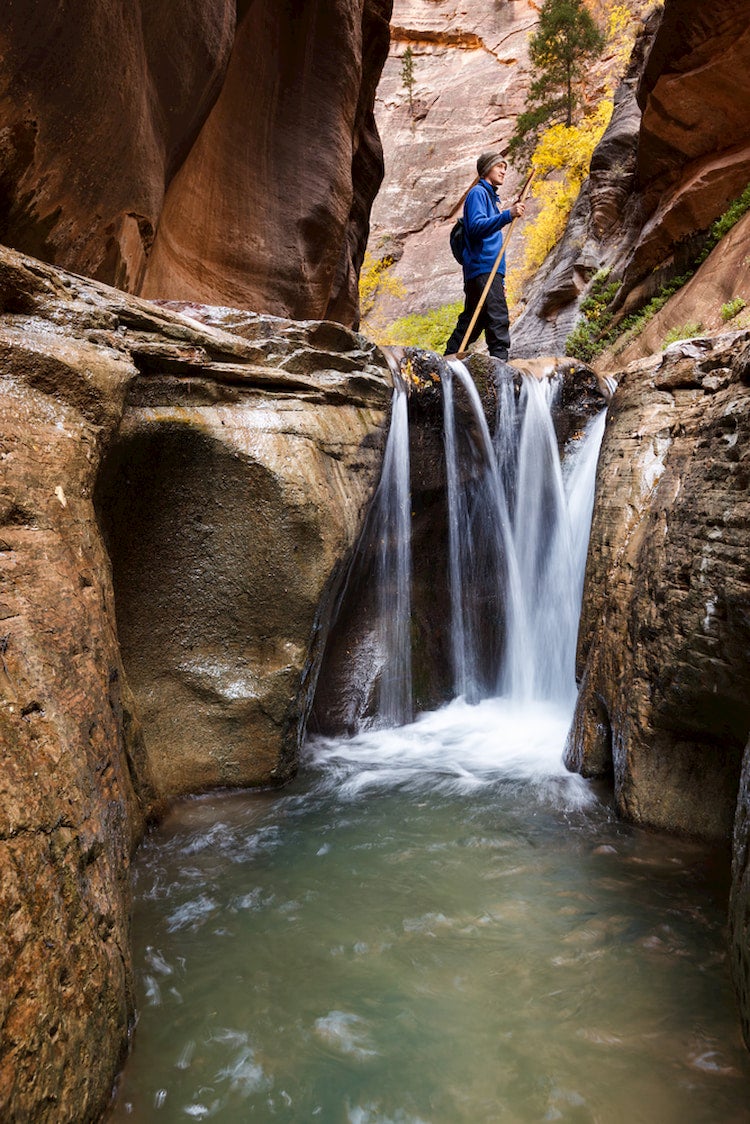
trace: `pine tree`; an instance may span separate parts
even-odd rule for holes
[[[526,110],[517,118],[515,131],[509,146],[509,155],[515,160],[526,158],[534,146],[540,129],[547,124],[557,123],[572,124],[579,100],[578,85],[583,77],[585,64],[600,54],[605,44],[604,38],[582,0],[544,0],[540,12],[538,28],[529,43],[529,55],[536,76],[529,89],[526,100]]]
[[[414,110],[413,103],[414,70],[413,53],[410,46],[408,45],[401,58],[401,74],[402,82],[408,92],[410,111],[410,116],[413,117]]]

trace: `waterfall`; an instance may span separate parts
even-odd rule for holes
[[[526,641],[531,659],[532,673],[524,693],[529,697],[563,701],[575,695],[574,658],[580,599],[573,531],[556,438],[550,410],[556,387],[549,381],[524,378],[519,405],[522,421],[518,448],[517,491],[513,532],[522,578],[521,587],[527,633]]]
[[[520,578],[508,509],[509,484],[512,480],[512,460],[498,458],[475,384],[462,362],[452,361],[443,377],[444,435],[449,521],[449,572],[450,576],[454,693],[471,701],[498,691],[499,683],[497,670],[503,650],[523,636],[524,628],[517,614],[525,612],[520,593]],[[473,446],[464,452],[462,473],[455,427],[454,377],[460,382],[468,401],[474,437]],[[513,683],[524,676],[522,654],[518,653],[513,663]]]
[[[472,704],[497,695],[517,702],[540,701],[567,704],[575,697],[575,652],[597,460],[604,427],[604,411],[589,424],[582,438],[572,442],[562,465],[552,414],[561,381],[523,376],[518,395],[512,377],[499,381],[494,438],[490,433],[479,393],[464,364],[454,360],[441,371],[447,520],[446,656],[450,659],[451,694]],[[374,696],[365,724],[381,728],[401,725],[413,719],[412,664],[412,553],[408,395],[395,364],[392,414],[381,476],[369,519],[375,545],[373,598],[377,616],[373,653]]]
[[[460,484],[459,463],[456,447],[456,434],[452,371],[450,365],[442,380],[444,411],[444,438],[446,469],[446,484],[449,536],[449,576],[451,623],[451,654],[453,665],[454,694],[465,697],[470,691],[474,676],[473,659],[473,638],[467,638],[465,571],[471,570],[463,551],[470,545],[468,507]]]
[[[381,477],[374,501],[377,547],[376,580],[378,599],[378,616],[380,664],[376,724],[380,726],[402,725],[413,717],[412,697],[411,622],[411,515],[408,398],[400,378],[394,378],[391,424],[387,440]]]
[[[471,700],[496,692],[520,701],[538,699],[568,702],[575,696],[574,660],[597,459],[604,426],[604,410],[587,428],[563,474],[551,412],[558,383],[524,376],[518,404],[509,379],[499,386],[495,439],[491,440],[476,386],[461,362],[453,362],[444,376],[444,433],[449,521],[449,563],[455,694]],[[466,391],[481,469],[462,467],[456,427],[455,377]],[[495,621],[488,621],[481,610],[488,581],[496,590],[499,612]],[[494,667],[486,667],[488,651],[501,653]],[[486,636],[495,627],[494,642]]]

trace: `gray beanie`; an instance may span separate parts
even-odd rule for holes
[[[488,151],[481,154],[477,161],[477,171],[480,178],[484,178],[494,165],[501,162],[507,165],[507,162],[501,152],[495,151]]]

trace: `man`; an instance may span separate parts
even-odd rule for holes
[[[445,355],[455,354],[460,347],[502,246],[503,238],[501,231],[513,218],[525,215],[525,203],[516,200],[508,209],[500,211],[497,193],[504,180],[507,163],[499,152],[492,151],[481,154],[477,161],[478,182],[468,193],[464,206],[464,235],[463,266],[465,302],[455,328],[446,346]],[[484,331],[490,355],[506,361],[510,344],[509,319],[504,287],[505,261],[503,257],[471,334],[467,347]]]

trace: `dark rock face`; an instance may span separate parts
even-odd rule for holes
[[[351,324],[357,317],[356,277],[367,236],[370,206],[382,177],[382,156],[372,113],[376,85],[387,50],[391,0],[338,0],[334,3],[214,0],[198,6],[178,0],[160,4],[101,0],[84,13],[41,2],[31,15],[20,0],[8,0],[0,29],[0,241],[38,257],[143,295],[224,304],[302,318],[331,318]]]
[[[750,727],[750,678],[746,654],[750,645],[750,499],[750,389],[747,378],[750,338],[746,332],[714,341],[694,341],[673,345],[662,357],[633,366],[622,376],[610,410],[601,456],[578,653],[581,689],[567,752],[567,765],[587,775],[613,774],[618,809],[628,818],[657,827],[728,840],[731,834],[743,752]]]
[[[125,1048],[132,1007],[129,947],[129,859],[147,817],[173,795],[224,785],[273,784],[290,775],[312,700],[335,587],[356,537],[379,470],[383,427],[390,389],[382,359],[367,342],[336,323],[297,324],[231,310],[160,308],[0,249],[0,382],[0,746],[0,904],[4,921],[0,947],[0,1115],[3,1120],[91,1121],[100,1118]]]
[[[732,977],[737,994],[745,1042],[750,1050],[750,741],[745,752],[740,784],[733,841],[732,886],[729,911]]]

